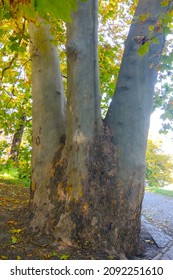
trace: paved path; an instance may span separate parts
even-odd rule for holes
[[[154,225],[162,230],[169,235],[173,236],[173,197],[171,197],[159,194],[148,192],[146,192],[144,197],[143,204],[143,214],[146,219]]]
[[[148,224],[148,229],[157,243],[158,241],[158,244],[161,249],[159,253],[155,258],[156,259],[164,259],[169,260],[169,259],[173,260],[173,197],[169,197],[164,195],[152,193],[150,192],[146,192],[144,197],[143,204],[143,209],[142,211],[144,218]]]

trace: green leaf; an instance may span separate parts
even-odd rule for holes
[[[71,18],[71,12],[77,8],[77,4],[76,0],[37,0],[37,4],[36,9],[40,16],[45,16],[47,13],[53,17],[57,19],[59,19],[58,18],[68,22]]]
[[[23,53],[26,51],[26,46],[22,45],[24,46],[19,46],[18,48],[18,52]]]
[[[167,25],[172,22],[172,15],[170,14],[166,13],[162,15],[162,20],[164,25]]]
[[[147,54],[149,50],[149,46],[150,44],[151,43],[147,42],[145,44],[140,46],[140,47],[137,51],[137,53],[141,56],[143,56]]]
[[[9,47],[9,49],[13,52],[14,51],[18,51],[19,46],[18,42],[16,42],[12,43]]]
[[[152,40],[152,43],[155,44],[159,44],[159,39],[156,37],[155,36]]]
[[[21,4],[19,6],[19,12],[22,16],[23,14],[28,20],[28,18],[31,19],[35,19],[36,17],[36,11],[34,6],[33,5],[29,5]]]
[[[62,260],[68,260],[69,259],[69,255],[65,254],[64,254],[59,258]]]
[[[57,257],[58,255],[58,253],[56,252],[52,252],[52,256],[53,256]]]
[[[2,29],[0,29],[0,37],[4,34],[4,30]]]
[[[161,4],[163,7],[167,7],[169,3],[169,0],[165,0],[161,2]]]

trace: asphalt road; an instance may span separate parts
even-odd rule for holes
[[[146,220],[147,220],[152,224],[163,231],[169,235],[173,237],[173,197],[171,197],[159,194],[148,192],[146,192],[144,197],[143,204],[142,213]]]

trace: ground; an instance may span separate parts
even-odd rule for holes
[[[165,196],[158,194],[150,192],[146,192],[145,195],[143,202],[143,214],[151,223],[157,227],[158,227],[164,232],[169,235],[173,236],[173,197],[167,196]]]
[[[119,259],[119,257],[114,255],[110,252],[105,253],[92,250],[86,246],[85,248],[80,246],[76,247],[70,247],[63,244],[58,244],[49,236],[45,237],[45,236],[38,237],[32,234],[28,227],[27,214],[29,203],[29,188],[19,185],[10,184],[0,180],[0,245],[1,243],[0,252],[0,259],[9,259],[7,260],[16,259],[63,259]],[[136,259],[152,259],[157,253],[159,249],[157,245],[143,223],[142,222],[141,241],[141,250],[142,250],[138,256],[134,257]],[[121,259],[125,258],[122,254]]]
[[[151,235],[151,239],[153,244],[147,251],[146,249],[146,255],[149,254],[148,258],[151,253],[151,249],[157,253],[156,259],[173,259],[173,193],[170,189],[169,191],[162,189],[150,189],[150,191],[146,191],[143,202],[142,215],[142,222],[143,226],[147,229],[147,232]]]

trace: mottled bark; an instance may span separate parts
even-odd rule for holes
[[[55,236],[60,238],[64,241],[69,242],[79,239],[86,233],[87,227],[87,222],[81,222],[83,214],[83,207],[88,207],[90,196],[88,192],[90,184],[89,163],[90,150],[96,138],[101,132],[102,124],[100,106],[99,77],[98,76],[98,49],[97,45],[98,15],[98,5],[96,0],[90,0],[85,3],[78,2],[78,11],[72,14],[72,23],[68,24],[67,29],[67,58],[68,64],[67,93],[67,121],[66,144],[64,152],[63,162],[65,171],[62,179],[58,177],[57,188],[58,197],[62,204],[59,211],[59,218],[57,215],[57,224],[55,228]],[[58,172],[59,164],[57,164],[57,174]],[[88,199],[85,197],[88,193]]]

